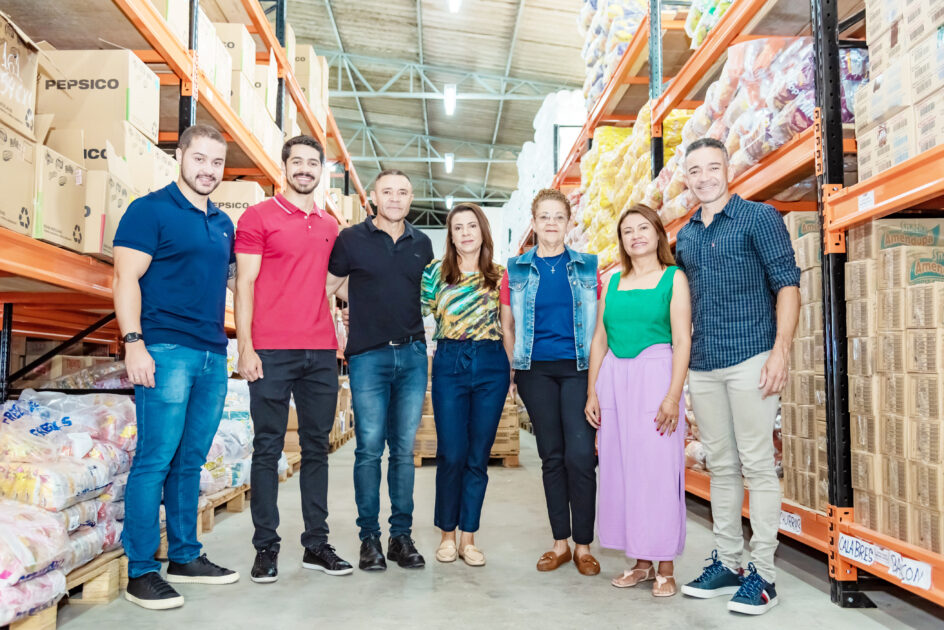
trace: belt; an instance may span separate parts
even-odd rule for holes
[[[425,343],[425,334],[414,334],[408,336],[393,340],[389,341],[387,345],[396,347],[418,341],[421,341]]]

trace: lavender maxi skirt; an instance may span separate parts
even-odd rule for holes
[[[674,560],[683,551],[686,532],[686,515],[684,481],[684,437],[686,432],[684,403],[680,401],[679,425],[673,434],[665,436],[659,434],[654,420],[671,382],[672,350],[669,344],[658,344],[646,348],[635,358],[621,359],[608,352],[603,362],[596,386],[601,413],[601,426],[598,433],[599,447],[598,535],[602,547],[623,550],[628,558],[662,561]]]

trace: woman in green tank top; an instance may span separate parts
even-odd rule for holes
[[[666,233],[657,214],[648,207],[636,205],[624,210],[616,226],[620,245],[621,271],[610,276],[591,346],[586,414],[588,422],[599,430],[598,530],[601,547],[623,550],[636,564],[612,580],[613,585],[621,589],[654,579],[652,594],[658,597],[675,595],[674,560],[684,548],[686,515],[684,497],[684,404],[681,400],[689,362],[691,339],[691,304],[687,278],[675,265]]]

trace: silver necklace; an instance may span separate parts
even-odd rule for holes
[[[538,259],[544,262],[549,268],[552,274],[556,272],[556,267],[561,261],[563,257],[566,252],[564,252],[556,257],[556,260],[553,266],[545,259],[539,256]]]

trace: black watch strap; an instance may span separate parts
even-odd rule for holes
[[[142,334],[137,332],[132,332],[124,335],[123,340],[126,344],[144,340]]]

